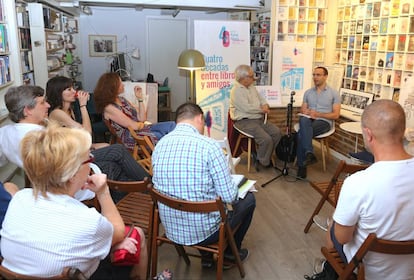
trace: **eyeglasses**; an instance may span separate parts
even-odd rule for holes
[[[90,153],[89,156],[89,158],[83,162],[82,161],[81,165],[94,162],[95,160],[95,159],[94,155]]]
[[[316,73],[318,74],[312,74],[312,76],[324,76],[326,75],[322,74]]]

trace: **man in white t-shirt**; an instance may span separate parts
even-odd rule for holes
[[[406,119],[403,109],[397,102],[389,100],[378,100],[369,105],[362,114],[362,129],[365,146],[375,156],[375,163],[365,170],[356,173],[348,177],[343,184],[336,209],[333,216],[333,224],[328,231],[327,246],[336,248],[349,263],[369,233],[376,233],[377,237],[384,239],[397,241],[414,239],[414,177],[412,173],[414,169],[414,158],[404,150],[403,142]],[[366,279],[414,279],[414,256],[400,255],[388,255],[373,253],[364,257]]]

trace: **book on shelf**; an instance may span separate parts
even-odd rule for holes
[[[11,81],[10,65],[9,56],[0,56],[0,84],[5,84]]]
[[[307,16],[306,15],[306,8],[299,8],[298,17],[299,20],[306,20]]]
[[[338,8],[337,13],[337,19],[338,21],[342,21],[344,18],[344,8]]]
[[[368,62],[368,66],[373,67],[375,67],[376,66],[376,62],[375,57],[376,59],[376,53],[374,52],[370,52],[369,55]]]
[[[364,50],[368,50],[369,48],[370,36],[364,36],[362,42],[362,49]]]
[[[397,30],[398,25],[399,23],[398,18],[389,18],[388,25],[388,33],[394,34],[398,33]]]
[[[318,17],[317,16],[318,10],[316,9],[309,9],[308,12],[308,21],[316,21]]]
[[[384,17],[388,17],[390,15],[390,11],[389,2],[384,1],[382,2],[381,11],[381,16]]]
[[[350,20],[350,18],[351,14],[350,16],[351,11],[349,6],[347,6],[346,8],[345,6],[344,15],[344,20]]]
[[[361,50],[362,42],[362,37],[361,35],[357,35],[355,38],[355,48],[359,50],[360,48]]]
[[[395,72],[394,70],[393,84],[391,84],[395,87],[400,87],[401,84],[402,72],[401,70],[396,70]]]
[[[354,58],[354,64],[358,64],[359,66],[360,62],[360,53],[362,52],[358,51],[355,51]]]
[[[400,33],[407,33],[409,29],[409,18],[407,17],[399,17],[399,25],[398,29],[400,30]]]
[[[409,71],[413,71],[414,69],[414,54],[406,54],[405,66],[405,70]]]
[[[355,38],[354,36],[350,36],[349,39],[348,48],[350,49],[354,49],[355,47]]]
[[[388,18],[382,18],[380,22],[379,33],[382,34],[387,34],[388,28]]]
[[[27,72],[29,73],[24,73],[23,76],[23,84],[26,85],[34,85],[34,76],[33,72]]]
[[[404,64],[405,54],[403,53],[395,53],[394,56],[394,69],[403,69]]]
[[[412,16],[410,16],[409,25],[409,31],[410,33],[414,33],[414,15]]]
[[[404,34],[400,34],[402,35],[398,35],[397,51],[400,51],[404,52],[405,50],[407,36]]]
[[[317,36],[316,38],[316,42],[315,47],[318,48],[324,48],[325,38],[324,36]]]
[[[383,52],[378,52],[376,53],[375,66],[380,67],[384,67],[385,65],[386,54]]]
[[[280,7],[279,5],[278,12],[278,19],[281,20],[287,20],[288,18],[288,7]]]
[[[325,23],[321,23],[321,22],[317,24],[317,34],[320,35],[324,35],[325,33]]]
[[[341,61],[341,56],[340,51],[335,51],[335,55],[334,59],[335,63],[340,63]]]
[[[351,78],[352,76],[352,65],[347,65],[346,68],[346,75],[344,75],[348,78]]]
[[[394,53],[392,52],[387,52],[386,55],[385,67],[388,68],[393,68],[394,64]]]
[[[306,34],[306,26],[307,28],[306,22],[298,22],[298,26],[297,33],[300,34]]]
[[[372,12],[372,16],[375,17],[379,17],[381,14],[381,2],[375,2],[374,4],[373,2]]]
[[[374,81],[375,68],[368,68],[368,72],[367,79],[369,81]]]
[[[369,34],[371,30],[371,21],[369,20],[365,20],[364,22],[363,33],[365,34]]]
[[[383,69],[381,68],[376,68],[374,74],[374,82],[378,83],[382,83],[383,75]]]
[[[368,66],[368,52],[363,52],[365,51],[361,52],[360,61],[360,65],[367,66]]]
[[[414,35],[410,35],[408,40],[407,51],[412,52],[414,51]]]
[[[359,72],[359,77],[360,79],[365,80],[367,77],[367,68],[365,67],[360,67]]]
[[[351,10],[350,19],[356,19],[358,12],[358,6],[355,6],[355,5],[351,7]]]
[[[4,15],[3,4],[3,0],[0,0],[0,21],[4,21]]]
[[[372,3],[367,3],[366,6],[365,13],[365,17],[363,18],[370,18],[372,17],[373,7]]]
[[[5,24],[0,24],[0,51],[1,53],[8,52],[9,48],[8,41],[7,28]]]
[[[363,27],[364,21],[362,20],[358,20],[356,24],[356,34],[362,34],[363,32]]]
[[[348,37],[342,37],[342,48],[346,49],[348,44]]]
[[[315,53],[314,60],[317,62],[323,62],[324,60],[324,52],[325,54],[324,50],[319,50],[318,48],[316,51],[315,49]]]
[[[400,1],[401,3],[400,2],[401,9],[401,13],[402,15],[406,15],[410,13],[410,5],[413,5],[412,0],[402,0]]]
[[[296,22],[293,21],[289,21],[288,24],[288,33],[297,33],[295,32],[296,26]]]
[[[350,34],[355,34],[356,32],[356,23],[355,21],[351,21],[349,25],[349,30]]]
[[[337,29],[337,35],[341,35],[342,33],[343,27],[343,23],[342,22],[338,22]]]
[[[289,7],[288,14],[288,19],[292,20],[296,20],[296,7]]]
[[[346,50],[342,50],[341,53],[341,63],[347,63],[348,58],[347,53],[347,51]]]
[[[309,35],[313,35],[317,34],[317,24],[314,22],[309,22],[307,28],[307,34]]]
[[[396,36],[394,35],[390,35],[389,37],[388,35],[387,50],[389,51],[393,51],[395,50]]]
[[[306,6],[306,0],[299,0],[299,6]]]
[[[360,81],[359,84],[358,90],[364,92],[365,91],[365,87],[366,83],[362,81]]]
[[[370,48],[368,48],[372,51],[376,51],[378,47],[378,37],[376,36],[371,36],[370,41]]]
[[[343,34],[345,35],[349,35],[349,22],[343,22]]]
[[[393,76],[393,71],[389,69],[385,69],[383,75],[383,79],[382,84],[390,85],[392,84]]]
[[[377,50],[380,51],[385,51],[387,46],[387,36],[380,36],[378,39],[378,45]]]
[[[371,34],[377,34],[379,31],[379,25],[380,23],[378,19],[375,19],[371,21]]]

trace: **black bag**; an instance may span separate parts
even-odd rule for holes
[[[323,271],[319,273],[315,274],[311,276],[306,275],[303,277],[307,280],[336,280],[338,279],[338,275],[331,265],[326,261],[325,261],[323,269]]]
[[[297,147],[297,133],[293,132],[289,135],[283,135],[281,139],[276,147],[276,154],[278,158],[279,159],[283,161],[289,162],[293,162],[295,160]]]

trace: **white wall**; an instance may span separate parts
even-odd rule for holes
[[[161,16],[160,17],[172,18],[172,15],[161,15],[161,9],[145,9],[141,11],[137,11],[132,8],[91,7],[93,15],[89,16],[82,14],[79,21],[80,27],[80,43],[82,66],[83,86],[86,90],[93,91],[97,81],[102,73],[109,71],[109,62],[107,58],[89,56],[88,35],[117,35],[118,45],[117,52],[130,52],[137,47],[140,49],[141,56],[140,60],[131,59],[133,71],[131,73],[132,80],[145,80],[148,72],[146,57],[147,50],[145,41],[147,37],[146,30],[146,21],[147,17]],[[227,19],[227,13],[221,13],[209,14],[205,12],[189,11],[182,11],[177,15],[176,19],[188,19],[190,23],[190,44],[188,48],[193,47],[193,21],[200,19],[223,20]],[[170,61],[165,63],[173,63],[175,66],[179,57],[172,57]],[[166,77],[153,77],[157,80],[161,80]]]

